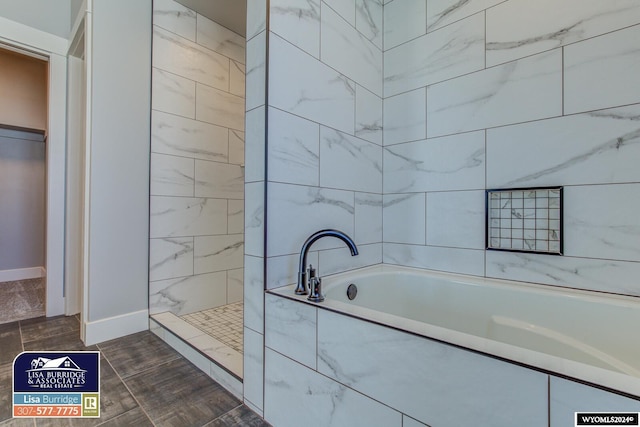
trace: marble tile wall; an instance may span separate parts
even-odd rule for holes
[[[297,275],[297,257],[304,240],[315,231],[325,228],[340,229],[352,237],[360,247],[362,254],[352,259],[342,251],[343,243],[336,239],[324,239],[314,244],[310,258],[321,275],[382,262],[382,253],[383,101],[383,30],[383,5],[381,0],[274,0],[270,2],[268,108],[268,198],[267,287],[271,288],[295,282]]]
[[[243,289],[244,311],[243,395],[244,403],[260,415],[264,415],[264,314],[265,264],[264,239],[266,215],[264,206],[266,186],[265,172],[266,158],[266,72],[267,44],[267,0],[247,0],[247,45],[245,123],[246,133],[245,166],[244,255],[244,285]]]
[[[244,123],[245,38],[171,0],[154,1],[154,16],[152,87],[152,127],[150,232],[150,314],[169,311],[180,315],[242,300],[242,271],[244,260]]]
[[[404,0],[384,2],[383,159],[383,261],[387,263],[640,296],[637,274],[640,263],[640,222],[637,215],[640,178],[637,166],[640,131],[640,75],[634,71],[640,64],[640,53],[635,42],[640,36],[640,3],[630,0],[603,2],[595,0],[538,1],[516,0]],[[485,251],[484,189],[543,186],[565,186],[565,256]]]

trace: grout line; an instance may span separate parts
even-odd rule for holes
[[[96,344],[96,346],[100,352],[100,354],[109,365],[123,385],[127,390],[130,394],[141,410],[154,426],[156,425],[152,418],[149,414],[145,409],[142,404],[116,369],[109,360],[107,356],[101,348],[100,349],[100,344]],[[147,369],[140,371],[141,372],[145,372]],[[169,363],[165,362],[163,363]]]

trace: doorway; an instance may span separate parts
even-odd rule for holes
[[[218,368],[241,382],[243,373],[244,193],[245,28],[246,22],[246,3],[237,1],[155,0],[154,5],[152,90],[152,122],[150,227],[149,306],[153,330],[155,323],[212,360],[212,372]]]
[[[38,55],[27,55],[14,50],[0,48],[0,201],[0,299],[0,324],[42,316],[46,314],[46,208],[47,172],[46,168],[48,113],[47,99],[48,91],[48,60]]]

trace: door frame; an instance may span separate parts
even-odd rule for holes
[[[67,39],[0,17],[0,45],[24,54],[48,59],[48,123],[46,147],[46,255],[45,263],[46,275],[46,317],[65,314],[64,254],[65,250],[65,190],[66,160],[65,156],[66,138],[66,104],[67,52],[69,43]]]

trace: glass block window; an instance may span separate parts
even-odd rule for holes
[[[513,251],[544,253],[561,255],[563,247],[562,219],[563,193],[563,187],[550,187],[548,188],[532,188],[487,190],[487,226],[486,235],[487,249]]]

